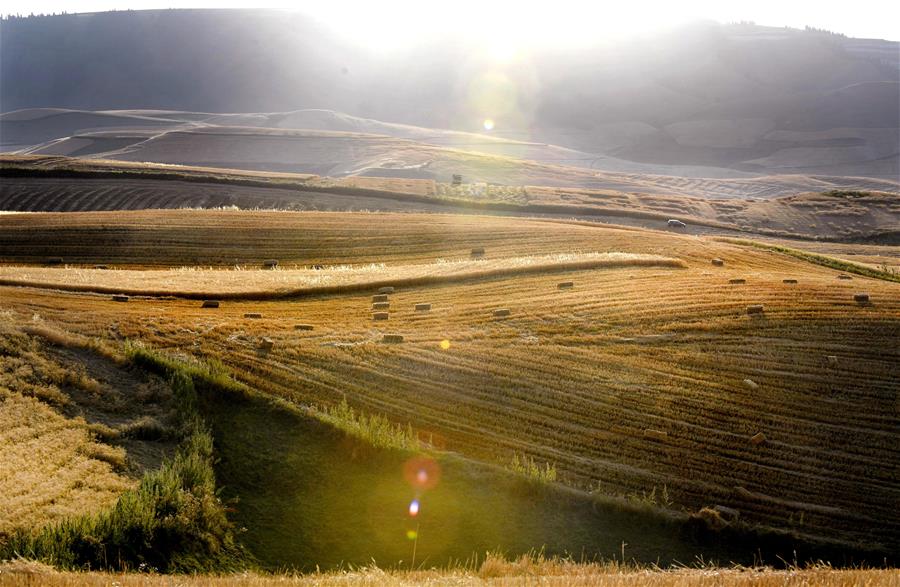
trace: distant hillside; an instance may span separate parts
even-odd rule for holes
[[[173,110],[193,112],[293,112],[303,109],[328,109],[371,120],[474,132],[486,116],[497,120],[496,136],[558,145],[581,153],[598,154],[621,161],[659,166],[717,168],[734,172],[855,175],[896,179],[900,173],[900,44],[889,41],[854,39],[816,31],[699,23],[646,37],[576,52],[542,52],[514,65],[500,66],[466,49],[460,39],[437,38],[427,45],[377,58],[302,14],[262,10],[168,10],[119,12],[7,19],[0,22],[0,109],[4,112],[40,107],[92,110]],[[353,131],[307,116],[291,120],[240,121],[240,125]],[[3,150],[22,145],[9,128],[1,128]],[[145,118],[166,118],[165,112],[141,113]],[[687,169],[685,175],[722,175]],[[473,87],[489,99],[474,99]],[[149,119],[143,127],[161,124]]]

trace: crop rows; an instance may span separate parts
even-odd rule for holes
[[[389,272],[418,261],[458,255],[478,243],[499,257],[529,252],[618,251],[667,255],[685,260],[688,269],[651,267],[603,268],[565,273],[575,287],[558,290],[559,275],[537,274],[401,289],[391,296],[388,322],[372,322],[370,291],[281,301],[227,301],[217,310],[202,310],[196,301],[180,299],[136,299],[117,305],[105,296],[3,288],[4,304],[26,316],[34,312],[84,334],[137,338],[172,352],[221,359],[242,382],[302,404],[335,405],[345,398],[353,407],[411,426],[426,443],[504,465],[517,453],[555,465],[563,482],[606,493],[639,495],[665,486],[675,506],[693,509],[715,504],[735,507],[747,521],[831,539],[900,546],[900,462],[897,366],[900,362],[900,285],[863,278],[838,280],[836,271],[770,252],[697,238],[581,225],[489,218],[403,217],[311,215],[302,220],[269,214],[272,227],[260,247],[283,251],[306,239],[322,243],[319,248],[298,248],[297,264],[314,257],[370,263],[375,249]],[[183,231],[155,229],[155,238],[193,242],[195,228],[186,223]],[[384,333],[403,334],[403,344],[381,344]],[[872,302],[864,306],[852,300],[857,291],[869,292]],[[763,304],[762,316],[747,316],[750,304]],[[509,308],[509,318],[493,318],[492,309]],[[235,216],[251,231],[253,214]],[[433,304],[427,313],[413,310],[420,301]],[[263,335],[274,342],[271,350],[259,349]],[[313,324],[313,331],[293,330],[298,322]],[[723,268],[710,265],[712,256],[726,260]],[[766,440],[756,445],[749,439],[761,431]],[[243,319],[245,312],[260,312],[262,319]]]

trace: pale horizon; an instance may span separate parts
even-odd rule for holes
[[[600,43],[604,40],[650,33],[659,29],[701,20],[723,23],[752,22],[759,26],[822,29],[857,38],[900,40],[896,24],[900,19],[900,10],[892,3],[879,1],[857,2],[851,5],[831,6],[806,1],[788,3],[769,1],[750,3],[721,3],[704,0],[695,0],[674,4],[662,2],[628,4],[611,9],[603,6],[565,0],[552,4],[529,2],[477,2],[465,0],[444,11],[422,9],[422,5],[410,0],[395,0],[376,4],[355,0],[315,3],[270,2],[251,6],[241,2],[204,1],[182,2],[150,0],[126,4],[101,0],[78,2],[45,1],[29,2],[13,0],[0,9],[1,15],[51,14],[160,9],[239,9],[243,8],[282,9],[307,14],[361,44],[376,49],[391,49],[413,46],[437,35],[458,34],[467,40],[491,45],[499,53],[513,53],[526,47],[541,45],[568,47]]]

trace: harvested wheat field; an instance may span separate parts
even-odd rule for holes
[[[427,585],[470,586],[569,585],[589,587],[805,587],[813,585],[821,587],[864,587],[876,585],[890,587],[900,586],[900,572],[889,570],[835,570],[823,567],[806,569],[778,570],[762,568],[647,570],[614,564],[580,564],[567,560],[551,560],[527,557],[511,560],[489,554],[479,565],[458,568],[412,571],[384,570],[371,566],[355,570],[299,575],[270,575],[250,573],[218,576],[175,576],[60,572],[41,564],[22,561],[0,564],[0,586],[15,586],[40,584],[48,587],[105,586],[112,584],[123,587],[155,587],[175,584],[186,587],[229,587],[308,586],[383,585],[398,586]]]
[[[31,321],[23,331],[13,328],[10,313],[4,313],[0,331],[0,443],[3,453],[0,475],[0,537],[22,527],[37,527],[87,513],[97,512],[114,504],[119,495],[136,484],[136,479],[144,472],[158,467],[162,459],[171,453],[171,443],[147,433],[152,425],[162,429],[169,406],[166,388],[157,380],[123,370],[114,360],[97,353],[106,351],[84,337],[60,335],[58,331],[48,329],[39,321]]]
[[[54,327],[107,341],[140,340],[165,353],[222,361],[241,384],[298,406],[334,406],[342,402],[410,429],[421,445],[504,466],[520,455],[554,469],[558,481],[581,491],[642,501],[674,511],[695,511],[716,505],[738,511],[742,523],[788,531],[807,538],[892,552],[900,546],[898,430],[900,426],[897,367],[900,362],[900,283],[857,274],[852,281],[836,279],[840,271],[774,251],[706,238],[574,223],[446,216],[382,215],[203,212],[177,212],[24,216],[2,219],[19,244],[6,252],[1,305],[16,322],[38,315]],[[64,251],[73,264],[115,263],[134,268],[172,266],[151,272],[22,266]],[[384,285],[403,285],[390,295],[390,318],[383,327],[371,319],[371,296]],[[192,258],[204,265],[259,264],[268,257],[281,260],[275,271],[178,269]],[[139,291],[152,286],[161,295],[138,295],[121,305],[89,290]],[[567,255],[640,261],[585,266],[558,264]],[[191,295],[231,294],[218,310],[203,310]],[[504,271],[469,272],[483,261],[464,261],[478,244],[486,248],[486,266]],[[341,286],[319,293],[306,280],[316,270]],[[532,272],[521,271],[522,251],[553,262]],[[416,282],[444,266],[455,267],[445,280]],[[297,291],[280,299],[259,299],[261,290],[283,295],[289,285]],[[261,233],[253,258],[241,242]],[[203,239],[216,231],[229,237],[220,247]],[[403,336],[403,344],[381,344],[386,333]],[[868,292],[870,304],[856,304],[854,293]],[[431,312],[414,311],[423,299],[431,302]],[[511,311],[500,321],[491,314],[496,307]],[[262,336],[274,343],[265,353],[258,348]],[[746,308],[762,304],[765,313],[748,315]],[[17,279],[43,287],[10,287]],[[578,287],[558,289],[563,278]]]

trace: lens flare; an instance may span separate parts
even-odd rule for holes
[[[446,339],[445,339],[440,342],[440,348],[444,350],[448,350],[450,347],[450,341]]]
[[[437,485],[440,479],[440,467],[434,460],[423,456],[419,456],[411,459],[404,464],[404,478],[410,485],[418,490],[427,490],[431,489]]]
[[[408,530],[406,533],[407,538],[412,541],[416,539],[417,537],[417,532],[414,530]]]
[[[483,121],[483,127],[486,131],[490,131],[494,129],[495,124],[493,119],[488,118]]]
[[[420,507],[419,499],[413,499],[409,507],[409,516],[414,517],[418,515]]]

